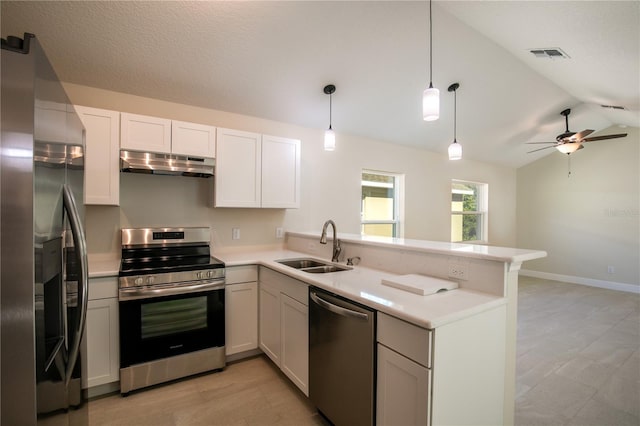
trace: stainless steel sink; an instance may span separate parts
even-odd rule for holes
[[[331,263],[309,258],[296,258],[294,259],[288,259],[276,260],[277,263],[309,273],[327,273],[343,271],[353,269],[346,266],[338,265]]]

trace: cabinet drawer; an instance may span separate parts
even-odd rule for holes
[[[227,267],[225,271],[226,276],[225,280],[226,284],[230,284],[248,282],[254,282],[258,280],[258,271],[256,265],[245,265],[239,266]]]
[[[420,364],[431,369],[431,341],[432,331],[414,325],[378,311],[377,322],[378,320],[377,341]]]
[[[308,307],[308,284],[290,277],[286,275],[264,267],[260,269],[260,283],[264,282],[276,287],[281,292],[298,301]]]
[[[100,277],[98,278],[93,278],[89,279],[89,300],[94,300],[110,298],[118,298],[118,277]]]

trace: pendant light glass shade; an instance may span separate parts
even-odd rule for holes
[[[462,145],[458,143],[458,142],[454,140],[454,142],[450,144],[448,148],[448,152],[449,160],[458,160],[462,159]]]
[[[335,133],[332,128],[332,99],[331,95],[335,92],[336,88],[335,85],[330,84],[325,86],[323,90],[325,94],[328,94],[330,99],[330,119],[329,128],[325,131],[324,138],[324,151],[335,151],[336,141]]]
[[[324,138],[324,150],[327,151],[334,151],[335,149],[335,132],[330,128],[325,131]]]
[[[440,104],[439,99],[439,91],[437,88],[433,88],[430,83],[430,87],[423,92],[423,119],[426,121],[436,121],[439,117],[439,109]]]
[[[567,143],[566,143],[556,146],[557,150],[565,154],[570,154],[576,151],[581,148],[581,143],[571,142]]]

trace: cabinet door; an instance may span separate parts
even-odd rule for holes
[[[89,300],[88,305],[86,325],[86,357],[82,361],[87,373],[83,375],[83,388],[90,388],[95,386],[118,381],[119,377],[119,343],[118,298],[109,298],[105,299]]]
[[[378,343],[377,348],[377,425],[428,425],[429,383],[429,369],[428,369]]]
[[[239,284],[227,285],[225,289],[225,303],[226,355],[229,355],[258,348],[258,291],[257,282],[250,282]]]
[[[304,394],[308,396],[308,369],[309,363],[308,340],[308,307],[301,303],[289,297],[285,294],[281,294],[281,338],[282,342],[281,347],[281,369]]]
[[[121,113],[121,138],[120,143],[121,149],[146,152],[161,153],[171,153],[171,120],[154,117],[138,115],[126,113]]]
[[[171,131],[171,150],[173,154],[188,156],[211,158],[215,158],[216,142],[216,128],[211,126],[186,122],[172,120]]]
[[[84,203],[91,205],[119,205],[119,146],[120,112],[79,106],[75,106],[76,110],[86,131],[85,145]]]
[[[272,360],[276,365],[280,366],[281,329],[280,326],[280,293],[278,289],[260,282],[259,309],[259,335],[260,347]]]
[[[299,140],[263,135],[262,142],[262,208],[300,208],[300,152],[301,144]]]
[[[217,132],[215,186],[215,207],[260,207],[261,203],[261,135],[254,133],[218,128]]]

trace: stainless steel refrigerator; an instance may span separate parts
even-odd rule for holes
[[[1,378],[0,387],[1,402],[0,421],[1,426],[43,424],[80,425],[88,423],[87,406],[82,396],[80,354],[87,307],[87,260],[83,221],[84,129],[53,69],[35,36],[25,33],[24,38],[10,36],[2,40],[1,72],[0,229]]]

